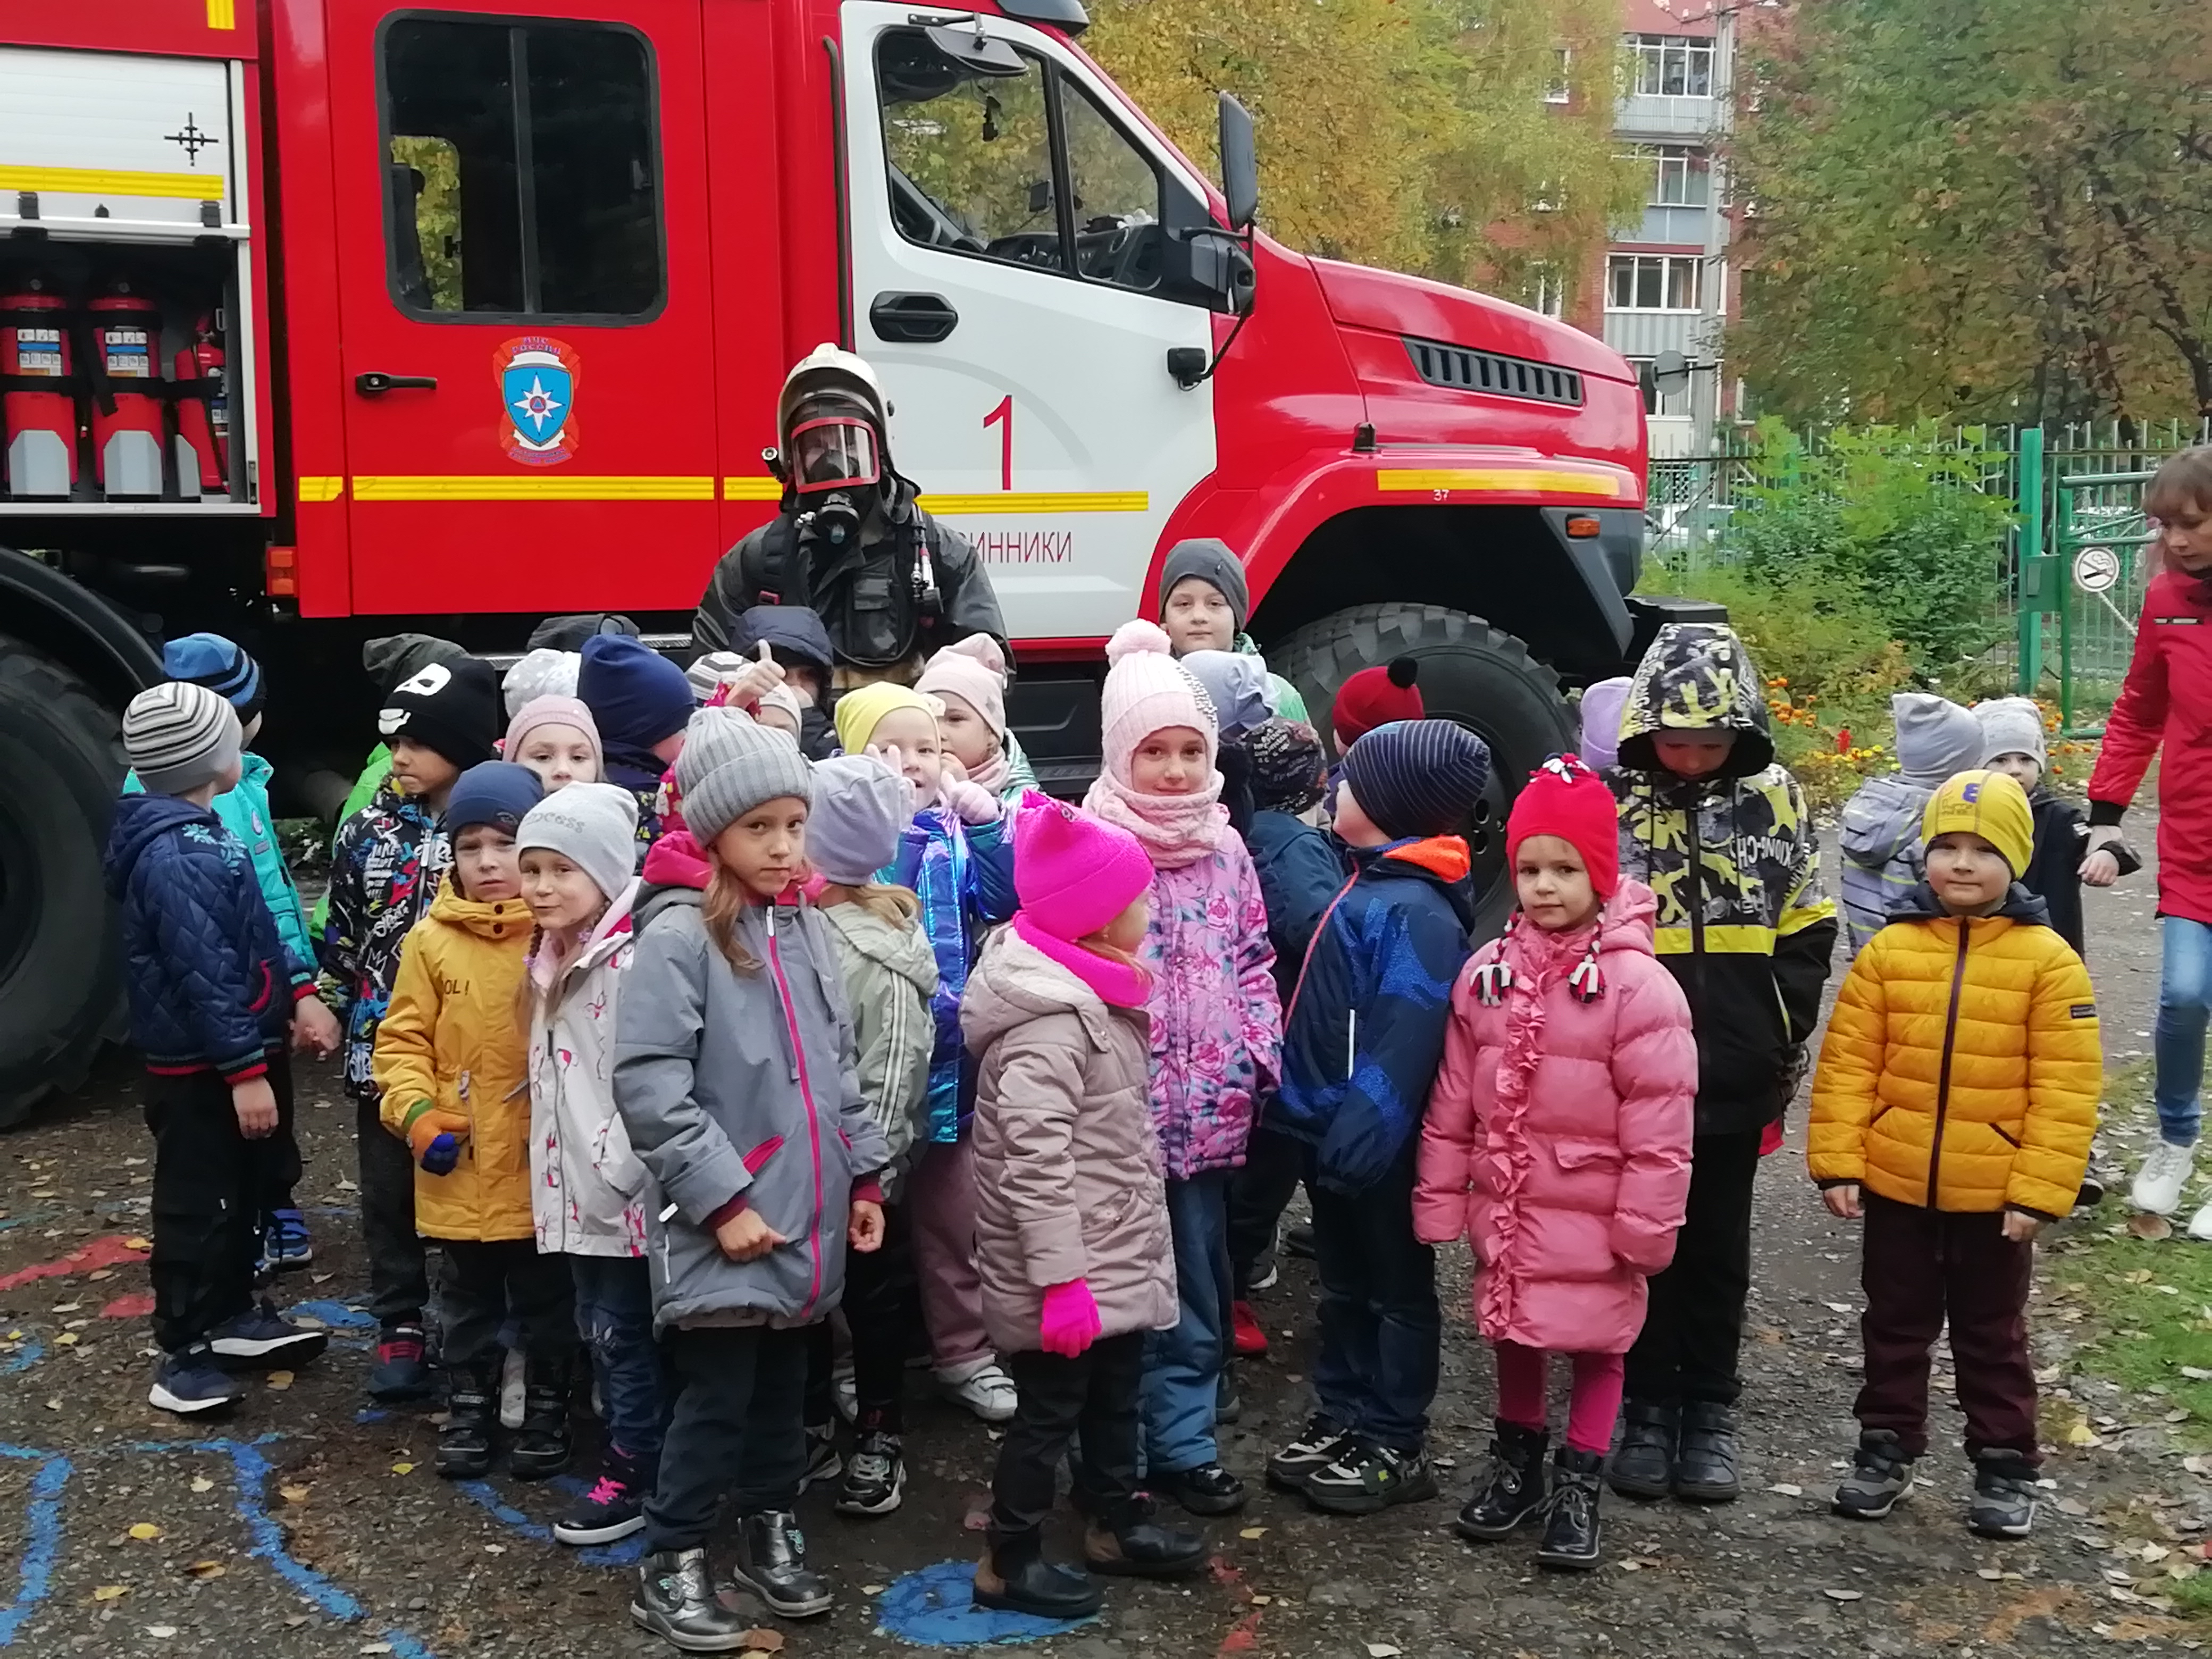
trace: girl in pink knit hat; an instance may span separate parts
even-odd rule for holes
[[[968,780],[990,790],[1012,807],[1026,790],[1037,787],[1036,775],[1007,723],[1004,695],[1009,672],[998,640],[978,632],[939,650],[927,660],[915,690],[937,698],[942,706],[938,723],[944,748],[965,770]]]
[[[1044,1560],[1041,1526],[1054,1507],[1057,1469],[1080,1425],[1075,1488],[1087,1517],[1084,1565],[1097,1571],[1162,1577],[1194,1571],[1207,1559],[1203,1535],[1159,1525],[1144,1486],[1139,1401],[1147,1340],[1179,1322],[1159,1153],[1146,1109],[1149,977],[1137,954],[1145,941],[1152,866],[1132,834],[1033,793],[1017,815],[1015,882],[1022,908],[985,947],[962,1003],[963,1034],[980,1064],[973,1133],[977,1182],[975,1258],[988,1336],[1016,1378],[1018,1403],[994,1473],[987,1552],[974,1580],[976,1603],[1063,1620],[1095,1614],[1103,1599],[1088,1572]]]
[[[1151,977],[1150,1113],[1164,1166],[1181,1310],[1176,1325],[1148,1345],[1145,1389],[1146,1449],[1150,1486],[1196,1514],[1228,1514],[1245,1503],[1243,1483],[1219,1463],[1214,1431],[1230,1354],[1233,1285],[1226,1242],[1230,1173],[1243,1162],[1258,1103],[1277,1082],[1282,1026],[1265,907],[1252,860],[1221,804],[1216,714],[1204,690],[1173,658],[1168,635],[1152,623],[1127,623],[1109,641],[1102,706],[1104,769],[1084,802],[1089,811],[1134,836],[1153,867],[1142,961]]]
[[[518,708],[510,722],[501,750],[503,758],[521,763],[538,775],[548,795],[574,782],[600,782],[605,757],[594,719],[587,707],[573,696],[545,695],[535,697]]]

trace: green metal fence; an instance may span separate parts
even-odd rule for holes
[[[2153,568],[2152,531],[2141,507],[2143,489],[2165,455],[2212,439],[2212,421],[2170,422],[2124,432],[2115,423],[1961,429],[1936,435],[1936,444],[1972,448],[1976,463],[1968,487],[2014,505],[2014,526],[1991,555],[2003,561],[2002,593],[1990,631],[1996,642],[1976,662],[1979,680],[2003,682],[2057,703],[2068,736],[2097,736],[2124,675],[2145,587]],[[1647,497],[1647,559],[1678,580],[1692,582],[1703,568],[1734,562],[1731,527],[1747,508],[1765,457],[1749,433],[1729,434],[1710,456],[1651,462]],[[1798,434],[1806,453],[1817,453],[1827,444],[1826,433]]]

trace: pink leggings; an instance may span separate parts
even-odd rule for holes
[[[1576,1352],[1565,1356],[1572,1365],[1572,1384],[1565,1443],[1573,1449],[1602,1454],[1608,1451],[1623,1394],[1624,1356],[1617,1353]],[[1495,1344],[1499,1419],[1541,1433],[1547,1426],[1547,1374],[1549,1352],[1506,1340]]]

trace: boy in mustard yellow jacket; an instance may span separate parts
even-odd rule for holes
[[[1912,1489],[1914,1462],[1926,1451],[1929,1352],[1948,1316],[1976,1486],[1967,1524],[1981,1535],[2016,1538],[2030,1532],[2035,1513],[2036,1393],[2025,1321],[2036,1232],[2069,1210],[2087,1164],[2102,1072],[2092,987],[2080,957],[2048,925],[2043,902],[2019,883],[2033,847],[2033,814],[2020,785],[2000,772],[1957,773],[1936,790],[1923,813],[1926,878],[1857,956],[1838,995],[1814,1079],[1808,1164],[1832,1213],[1863,1221],[1864,1381],[1854,1408],[1863,1429],[1853,1473],[1838,1486],[1833,1507],[1845,1516],[1878,1521]]]
[[[465,770],[454,785],[440,828],[453,845],[453,864],[426,916],[406,935],[387,1012],[376,1035],[373,1068],[386,1128],[406,1140],[416,1161],[414,1208],[418,1231],[441,1244],[438,1300],[448,1419],[437,1449],[437,1472],[450,1478],[478,1478],[489,1468],[497,1413],[501,1328],[511,1312],[518,1322],[526,1358],[525,1415],[508,1460],[519,1479],[546,1478],[567,1468],[570,1454],[567,1419],[577,1346],[571,1277],[564,1257],[538,1253],[532,1200],[526,1034],[520,998],[534,923],[522,896],[514,839],[522,817],[543,794],[537,775],[511,762],[486,762]]]

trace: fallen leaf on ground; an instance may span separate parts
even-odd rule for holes
[[[282,1391],[290,1389],[295,1380],[295,1374],[289,1370],[279,1370],[268,1372],[264,1379],[266,1386],[272,1390]]]
[[[886,1586],[878,1583],[875,1584],[866,1584],[861,1587],[861,1595],[873,1596],[883,1594]]]
[[[143,1541],[149,1541],[160,1538],[162,1534],[161,1528],[155,1523],[142,1522],[131,1525],[127,1530],[130,1537]]]
[[[92,1594],[95,1601],[107,1601],[119,1599],[129,1593],[129,1587],[118,1584],[111,1584],[98,1586]]]
[[[1993,1581],[2002,1580],[2004,1575],[2002,1569],[1992,1567],[1984,1567],[1977,1570],[1977,1576],[1984,1580]]]
[[[280,1486],[280,1494],[288,1503],[297,1504],[306,1503],[309,1496],[309,1487],[300,1485]]]
[[[392,1473],[403,1476],[410,1474],[416,1466],[412,1462],[402,1461],[394,1462],[391,1467]]]
[[[1791,1483],[1773,1483],[1767,1487],[1768,1492],[1790,1498],[1798,1498],[1803,1496],[1803,1490],[1801,1486]]]
[[[1255,1526],[1240,1529],[1240,1537],[1248,1540],[1256,1540],[1265,1535],[1269,1529],[1264,1526]]]
[[[2075,1423],[2069,1428],[2065,1438],[2069,1445],[2078,1447],[2095,1447],[2103,1445],[2102,1440],[2086,1423]]]
[[[782,1651],[786,1639],[781,1632],[769,1629],[757,1627],[744,1631],[740,1639],[741,1650],[771,1653]]]
[[[1401,1650],[1394,1644],[1371,1642],[1365,1644],[1369,1659],[1395,1659],[1401,1654]]]
[[[197,1493],[208,1492],[213,1488],[215,1482],[210,1478],[202,1475],[194,1477],[190,1484],[190,1489]]]
[[[1863,1598],[1863,1593],[1856,1589],[1829,1588],[1824,1589],[1823,1594],[1830,1599],[1841,1602],[1854,1602]]]
[[[54,1339],[57,1346],[75,1346],[81,1340],[76,1332],[64,1332]]]
[[[219,1560],[205,1559],[191,1563],[185,1569],[186,1573],[194,1578],[205,1580],[223,1577],[227,1571],[227,1565]]]
[[[1266,1594],[1254,1594],[1250,1599],[1253,1605],[1264,1607],[1272,1604],[1273,1597]]]
[[[2166,1217],[2147,1213],[2138,1213],[2130,1217],[2126,1224],[2126,1231],[2135,1237],[2148,1241],[2162,1241],[2170,1237],[2172,1232],[2172,1224]]]

